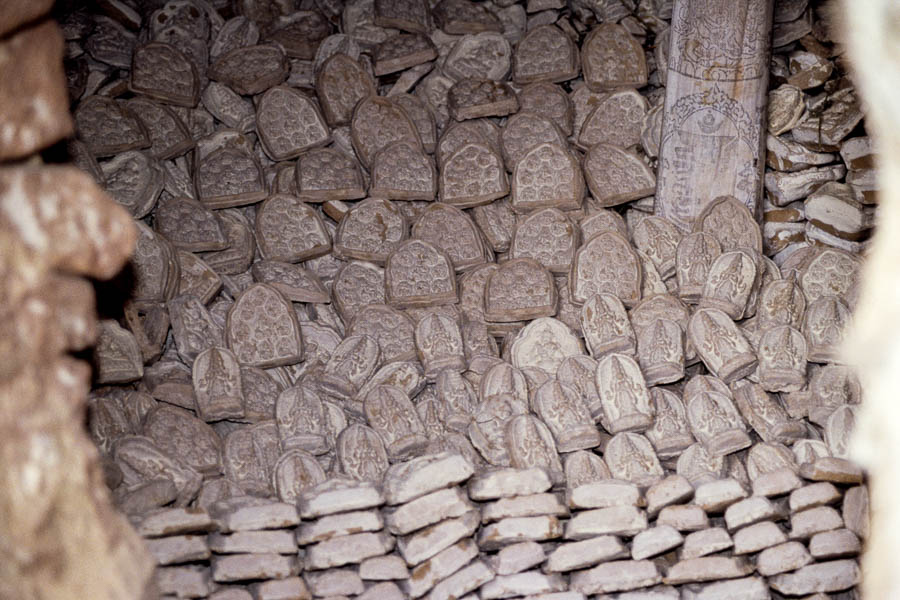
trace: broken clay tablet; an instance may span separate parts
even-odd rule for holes
[[[262,146],[268,156],[274,161],[288,160],[311,148],[328,144],[331,140],[330,132],[313,100],[304,94],[287,86],[277,86],[268,90],[259,100],[256,115],[256,124]]]
[[[585,179],[593,197],[603,207],[613,206],[652,195],[655,191],[656,179],[652,171],[636,153],[606,144],[595,144],[585,155],[583,165]]]
[[[505,167],[499,154],[483,144],[470,143],[461,147],[447,159],[441,170],[439,184],[441,201],[462,208],[466,208],[485,204],[509,194],[509,184]]]
[[[295,170],[295,180],[298,197],[307,202],[324,202],[336,200],[352,200],[365,198],[366,190],[359,164],[352,156],[333,148],[317,148],[304,153],[298,158]]]
[[[210,79],[223,83],[241,95],[255,95],[283,82],[286,78],[290,69],[288,59],[281,47],[275,44],[264,44],[255,46],[237,48],[219,57],[210,67],[208,73]]]
[[[374,0],[374,24],[379,27],[399,29],[405,31],[427,33],[431,27],[430,3],[425,0]]]
[[[316,303],[326,303],[330,301],[330,296],[327,290],[317,275],[309,270],[299,265],[290,263],[271,260],[260,260],[252,265],[251,272],[255,281],[269,284],[280,292],[289,300],[293,302]]]
[[[180,265],[180,278],[176,295],[191,295],[197,298],[203,303],[207,303],[213,299],[222,287],[222,277],[217,273],[202,259],[192,252],[177,250],[177,260]]]
[[[328,253],[332,249],[330,236],[317,212],[298,198],[285,194],[277,194],[267,199],[259,208],[256,217],[256,235],[262,254],[268,259],[294,263],[318,257]]]
[[[228,312],[226,326],[226,343],[242,365],[265,368],[299,363],[303,358],[303,348],[299,324],[291,303],[276,289],[266,284],[257,283],[250,286],[239,295]]]
[[[473,79],[462,79],[452,86],[448,93],[448,106],[451,117],[458,121],[470,119],[495,116],[500,117],[516,112],[518,108],[518,101],[516,95],[506,83],[477,78]]]
[[[518,43],[513,58],[513,68],[512,77],[516,84],[522,85],[537,82],[551,82],[556,83],[570,80],[578,76],[580,66],[578,49],[575,43],[560,29],[554,25],[541,25],[530,30]]]
[[[461,35],[477,33],[484,31],[502,32],[503,28],[498,18],[483,5],[470,0],[442,0],[434,8],[432,12],[437,26],[446,33],[452,35]]]
[[[581,207],[584,198],[585,186],[582,172],[574,156],[563,146],[553,143],[542,143],[532,148],[516,163],[512,178],[512,209],[517,212],[526,212],[539,208],[553,207],[563,210],[576,210]]]
[[[512,210],[508,199],[501,199],[485,205],[475,207],[471,210],[473,218],[487,241],[495,252],[504,252],[508,250],[516,224],[516,217]]]
[[[623,25],[612,23],[604,23],[594,28],[584,41],[581,56],[585,81],[591,89],[601,91],[621,87],[641,88],[647,84],[648,72],[644,51],[640,45]]]
[[[509,71],[512,51],[509,41],[501,34],[494,32],[484,32],[476,34],[463,36],[456,42],[445,60],[443,68],[446,73],[457,80],[468,78],[481,78],[497,81],[504,80]]]
[[[403,108],[386,98],[375,96],[369,96],[358,103],[353,113],[351,124],[351,136],[353,147],[364,166],[370,166],[375,154],[390,143],[397,141],[406,141],[415,145],[422,145],[417,129]]]
[[[374,74],[378,77],[413,67],[434,60],[438,55],[437,50],[431,40],[423,34],[413,33],[401,33],[385,40],[376,47],[374,54],[375,63]]]
[[[196,70],[191,62],[177,49],[165,43],[152,42],[135,49],[132,60],[129,87],[132,91],[169,104],[188,107],[196,107],[200,94],[200,85]]]

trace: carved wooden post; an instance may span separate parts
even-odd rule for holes
[[[665,107],[656,196],[656,211],[687,231],[709,201],[719,196],[734,195],[756,215],[762,186],[765,129],[764,124],[773,0],[675,0],[671,26]]]

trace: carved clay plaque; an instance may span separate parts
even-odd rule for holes
[[[603,207],[613,206],[652,195],[656,186],[656,176],[637,153],[607,144],[598,143],[590,148],[584,157],[583,166],[586,182],[594,199]]]
[[[389,255],[408,235],[406,220],[396,205],[389,200],[370,198],[355,205],[344,217],[337,228],[334,241],[334,255],[343,260],[353,259],[369,261],[382,265]]]
[[[518,42],[513,58],[512,78],[515,83],[521,85],[537,82],[562,82],[575,78],[579,72],[579,53],[576,44],[560,29],[554,25],[542,25],[532,29]]]
[[[354,109],[351,124],[351,136],[354,150],[362,164],[368,167],[378,151],[393,142],[402,140],[420,146],[421,142],[416,127],[404,109],[387,98],[372,95],[361,100]]]
[[[308,260],[328,253],[331,248],[331,238],[321,218],[314,209],[297,198],[286,194],[278,194],[268,198],[257,211],[256,220],[257,241],[266,259],[293,263]]]
[[[572,135],[573,131],[574,113],[571,101],[561,87],[548,82],[540,82],[527,85],[519,92],[519,98],[520,110],[535,113],[550,119],[555,122],[565,135]]]
[[[211,422],[225,419],[240,420],[244,416],[243,393],[241,381],[240,366],[235,355],[225,348],[211,347],[197,355],[192,367],[192,376],[197,413],[204,421]]]
[[[317,71],[315,82],[316,92],[322,107],[322,111],[329,125],[333,127],[346,124],[350,122],[354,108],[361,99],[376,93],[375,86],[372,76],[353,58],[342,52],[337,52],[326,60]]]
[[[639,433],[629,432],[622,432],[614,436],[607,444],[605,452],[605,460],[613,478],[632,482],[640,486],[649,486],[657,482],[664,477],[665,473],[648,439]]]
[[[537,414],[549,428],[556,442],[557,450],[564,453],[598,446],[601,441],[600,433],[594,425],[590,410],[579,392],[573,388],[551,379],[537,390],[534,397],[534,407]]]
[[[548,118],[531,112],[521,110],[509,118],[502,129],[501,137],[503,156],[507,169],[512,171],[520,159],[532,148],[541,143],[555,143],[565,147],[567,143],[565,136],[556,124]]]
[[[250,286],[237,297],[227,316],[226,339],[228,346],[235,354],[242,365],[266,367],[295,364],[303,359],[303,350],[299,325],[294,311],[290,303],[275,289],[265,284],[258,283]]]
[[[134,50],[131,67],[129,87],[132,91],[166,103],[189,107],[196,106],[199,96],[200,86],[195,68],[185,55],[168,43],[152,42]]]
[[[311,98],[292,88],[285,86],[277,86],[268,90],[259,100],[256,115],[256,124],[263,150],[274,161],[281,161],[295,158],[304,151],[319,146],[323,146],[331,142],[331,135],[318,108]]]
[[[556,373],[563,360],[570,356],[584,353],[581,341],[564,323],[551,317],[544,317],[535,320],[528,324],[517,334],[511,346],[510,352],[511,362],[516,368],[537,367],[548,373]]]
[[[618,297],[627,308],[637,304],[641,297],[641,285],[642,273],[637,253],[623,236],[614,232],[606,232],[595,236],[582,245],[576,253],[569,276],[569,282],[572,300],[577,303],[585,303],[597,293],[609,293]]]
[[[342,319],[348,323],[361,307],[371,304],[385,304],[384,270],[376,265],[367,262],[357,261],[350,261],[342,266],[332,283],[332,293],[335,306]]]
[[[487,276],[484,288],[484,304],[483,315],[486,320],[498,322],[515,322],[547,316],[553,316],[556,312],[557,298],[556,287],[551,274],[543,265],[530,258],[516,258],[504,262]]]
[[[653,417],[649,394],[644,378],[636,361],[628,355],[613,353],[606,356],[599,361],[596,376],[596,382],[603,409],[603,425],[609,432],[614,434],[625,431],[643,431],[652,425]]]
[[[446,253],[449,257],[455,270],[459,272],[485,262],[487,258],[485,245],[477,227],[469,215],[455,206],[442,203],[434,203],[429,205],[421,212],[411,228],[411,237],[426,241]]]
[[[506,444],[511,464],[514,468],[523,469],[534,467],[541,467],[547,470],[552,481],[559,483],[563,482],[564,474],[555,443],[551,433],[546,424],[539,418],[531,414],[523,414],[511,418],[506,425]]]
[[[510,249],[510,258],[532,258],[555,274],[563,274],[569,272],[574,255],[579,243],[579,230],[561,210],[554,208],[533,211],[517,223]]]
[[[695,442],[687,418],[685,407],[680,397],[672,391],[659,387],[652,387],[650,391],[652,405],[655,411],[654,424],[644,433],[655,449],[658,456],[663,459],[674,458]]]
[[[582,330],[586,344],[592,356],[598,360],[602,357],[613,352],[634,355],[636,351],[636,337],[630,321],[621,300],[616,295],[605,293],[600,293],[594,295],[584,303],[581,314]]]
[[[691,318],[688,327],[688,335],[699,356],[710,371],[727,383],[739,379],[752,373],[757,363],[756,356],[746,339],[731,319],[724,313],[716,309],[698,309]]]
[[[621,87],[642,87],[647,84],[648,71],[643,49],[638,41],[631,35],[626,27],[611,20],[594,28],[584,40],[582,51],[582,60],[585,81],[591,89],[599,91]]]
[[[396,460],[410,457],[422,450],[427,443],[424,426],[416,410],[402,389],[388,385],[378,385],[366,394],[364,405],[367,423],[384,438],[388,455]]]
[[[584,178],[575,158],[565,147],[555,143],[541,143],[528,150],[515,165],[512,177],[512,207],[514,211],[524,213],[538,208],[553,207],[564,210],[576,210],[581,207],[585,193]]]
[[[698,232],[684,236],[678,244],[675,259],[675,270],[678,286],[678,297],[687,304],[697,304],[703,291],[711,266],[721,253],[721,246],[715,237],[706,233]]]
[[[372,182],[369,190],[370,196],[401,200],[434,200],[437,189],[437,173],[432,159],[418,146],[405,141],[398,141],[384,147],[376,153],[371,169]]]
[[[462,146],[446,159],[441,170],[439,183],[440,201],[463,208],[485,204],[509,194],[509,182],[503,162],[497,151],[481,143],[469,143]]]
[[[370,427],[357,423],[349,426],[341,432],[337,440],[336,453],[341,472],[347,476],[357,480],[380,483],[385,472],[389,466],[387,453],[383,439],[379,433]]]

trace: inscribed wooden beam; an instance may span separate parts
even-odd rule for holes
[[[671,27],[665,103],[656,195],[656,213],[670,219],[683,229],[689,230],[705,206],[719,195],[734,195],[758,216],[764,166],[765,106],[767,92],[773,0],[675,0]]]

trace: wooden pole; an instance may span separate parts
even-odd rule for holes
[[[656,196],[656,213],[670,219],[684,230],[689,230],[705,206],[719,195],[736,196],[758,217],[764,165],[765,116],[773,0],[675,0],[671,28],[666,93]]]

